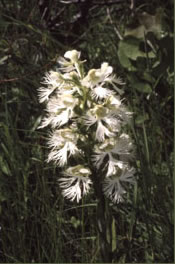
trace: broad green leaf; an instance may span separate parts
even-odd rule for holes
[[[123,51],[124,50],[119,50],[118,53],[118,55],[121,65],[129,70],[134,70],[135,69],[136,70],[132,65],[130,60],[128,58]]]
[[[120,41],[119,46],[119,52],[124,52],[122,53],[126,55],[125,56],[133,60],[136,60],[138,56],[143,57],[145,57],[145,53],[143,52],[139,49],[140,41],[137,39],[132,37],[128,37],[124,39],[125,40]]]

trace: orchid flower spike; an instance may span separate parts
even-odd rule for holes
[[[47,162],[53,162],[63,170],[58,180],[63,196],[69,200],[78,202],[86,195],[90,194],[95,182],[99,182],[106,197],[114,203],[120,202],[124,200],[127,189],[127,184],[135,184],[135,170],[130,164],[134,157],[134,145],[131,138],[125,131],[128,131],[128,126],[132,117],[132,114],[123,103],[121,96],[123,93],[122,87],[124,84],[120,77],[115,75],[113,67],[104,61],[98,69],[90,69],[86,74],[83,65],[86,62],[80,60],[81,52],[76,50],[70,50],[64,53],[64,57],[59,57],[58,62],[60,66],[59,70],[46,73],[42,83],[42,87],[38,89],[39,103],[45,103],[45,113],[39,128],[50,127],[50,133],[48,139],[48,144],[49,150]],[[98,181],[94,180],[97,176]]]

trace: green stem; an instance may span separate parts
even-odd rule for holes
[[[98,200],[97,205],[97,210],[96,215],[97,219],[97,228],[99,236],[99,240],[100,250],[102,261],[104,263],[111,263],[112,261],[112,251],[111,244],[112,243],[108,242],[107,235],[108,221],[106,211],[107,209],[105,197],[102,190],[102,185],[97,176],[95,175],[93,175],[93,181],[95,193]]]
[[[82,197],[82,202],[81,217],[81,233],[82,243],[81,241],[82,252],[84,251],[85,245],[84,240],[85,234],[85,230],[84,215],[84,200]],[[82,254],[82,263],[86,261],[86,259],[85,261],[86,255]]]

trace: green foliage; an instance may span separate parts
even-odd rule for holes
[[[108,61],[123,79],[126,83],[124,95],[129,103],[129,107],[134,113],[134,119],[130,131],[135,140],[136,146],[136,154],[133,164],[137,169],[137,183],[126,196],[126,202],[108,207],[108,227],[112,226],[112,239],[113,263],[164,263],[173,262],[173,118],[173,2],[160,0],[149,1],[137,1],[133,11],[129,9],[130,3],[126,1],[116,4],[107,4],[102,1],[82,1],[81,4],[75,1],[49,1],[7,0],[0,3],[0,69],[1,73],[0,82],[0,214],[1,221],[0,254],[0,262],[12,263],[21,262],[51,263],[78,262],[101,263],[100,246],[96,228],[96,201],[92,194],[78,206],[62,199],[57,182],[59,175],[59,169],[45,162],[48,151],[46,145],[47,131],[41,132],[37,127],[42,117],[41,107],[38,102],[37,91],[44,73],[52,68],[57,67],[57,57],[63,54],[66,50],[74,48],[81,51],[87,59],[88,68],[98,68],[102,61]],[[80,12],[84,15],[79,17]]]

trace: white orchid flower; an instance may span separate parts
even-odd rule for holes
[[[48,113],[47,117],[44,118],[40,127],[38,128],[41,128],[51,125],[53,128],[60,127],[65,124],[73,117],[75,117],[74,108],[78,103],[79,102],[78,99],[73,97],[73,95],[65,93],[61,97],[60,95],[49,100],[46,110]]]
[[[133,168],[127,169],[129,168],[125,168],[125,169],[120,171],[121,175],[119,177],[117,174],[112,176],[105,179],[103,186],[103,190],[106,196],[111,199],[114,203],[116,202],[118,203],[122,201],[123,201],[123,194],[127,193],[126,192],[121,183],[128,182],[126,183],[134,184],[135,182],[134,175],[135,171]]]
[[[81,150],[77,147],[77,142],[79,138],[79,136],[76,132],[71,129],[65,128],[66,129],[62,129],[54,131],[50,136],[49,140],[48,141],[48,145],[51,149],[50,153],[49,153],[47,161],[49,162],[52,160],[57,164],[62,167],[62,166],[66,165],[68,161],[68,157],[74,156],[80,153],[82,154]]]
[[[70,60],[72,64],[73,63],[77,63],[80,57],[81,53],[81,52],[76,51],[78,50],[70,50],[72,51],[67,51],[64,55],[64,57]]]
[[[96,105],[94,108],[87,112],[87,113],[83,118],[85,125],[89,127],[95,124],[97,124],[96,135],[96,139],[101,142],[102,142],[105,140],[105,136],[110,137],[112,137],[116,135],[113,133],[120,129],[120,121],[116,118],[114,117],[112,112],[106,107],[105,107],[102,105]]]
[[[89,176],[91,173],[90,169],[85,167],[81,165],[76,165],[78,166],[70,167],[64,172],[64,176],[66,176],[59,179],[60,185],[60,186],[63,190],[62,191],[63,196],[71,200],[72,201],[76,200],[77,202],[81,201],[79,200],[90,191],[90,187],[92,183],[89,177]]]
[[[60,73],[52,71],[51,71],[45,75],[44,80],[42,83],[48,86],[46,87],[41,87],[38,89],[39,93],[39,102],[42,103],[49,100],[49,96],[53,93],[56,88],[60,87],[63,83],[64,82],[61,76],[63,76]]]

